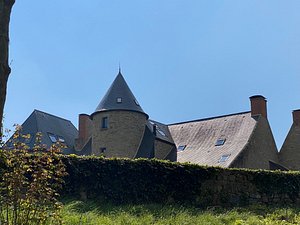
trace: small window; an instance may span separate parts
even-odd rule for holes
[[[122,103],[122,98],[120,97],[117,98],[117,103]]]
[[[58,141],[64,143],[65,141],[65,140],[62,136],[58,136]]]
[[[226,141],[226,139],[224,139],[220,138],[220,140],[219,138],[215,144],[215,146],[220,146],[224,145],[224,144]]]
[[[108,128],[108,117],[103,117],[102,120],[101,128],[105,129]]]
[[[56,136],[54,134],[48,133],[48,135],[52,143],[53,142],[54,143],[58,141]]]
[[[184,151],[187,145],[180,145],[180,147],[179,145],[177,150],[180,151]]]
[[[229,159],[230,155],[231,154],[225,154],[227,155],[222,155],[220,159],[219,160],[220,164],[222,162],[225,162]]]
[[[165,137],[166,135],[162,130],[158,129],[157,130],[160,134],[161,135]]]
[[[136,105],[139,106],[140,106],[137,100],[136,99],[134,100]]]
[[[154,125],[156,124],[152,121],[148,121],[150,122],[150,124]]]
[[[100,148],[100,152],[103,153],[107,152],[106,151],[106,149],[107,148],[104,147]]]

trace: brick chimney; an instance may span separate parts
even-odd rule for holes
[[[79,133],[78,137],[75,141],[76,149],[80,150],[84,147],[83,145],[87,142],[91,135],[92,129],[92,121],[90,120],[90,116],[86,114],[80,114],[79,117]]]
[[[300,125],[300,109],[296,110],[294,110],[293,113],[293,123],[296,125]]]
[[[251,107],[251,117],[260,115],[266,118],[267,120],[267,101],[265,97],[261,95],[255,95],[250,97]]]

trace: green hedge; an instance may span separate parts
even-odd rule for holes
[[[89,198],[102,197],[119,202],[160,202],[173,201],[180,202],[184,200],[185,202],[194,201],[195,196],[199,193],[202,181],[206,180],[220,169],[214,168],[205,169],[205,168],[193,165],[183,165],[155,160],[150,160],[140,159],[136,160],[118,159],[108,159],[92,157],[65,157],[63,160],[67,167],[67,171],[69,175],[66,179],[66,185],[64,193],[72,195],[75,193],[86,192]]]
[[[182,164],[156,160],[139,159],[135,160],[125,159],[108,159],[96,157],[86,157],[64,156],[62,161],[66,164],[68,175],[65,179],[66,183],[62,195],[79,196],[83,193],[89,198],[97,198],[106,199],[120,203],[149,203],[153,202],[164,203],[169,202],[195,204],[204,206],[218,204],[230,204],[236,205],[241,203],[248,204],[252,202],[257,203],[263,202],[270,203],[275,199],[280,202],[285,202],[298,203],[300,190],[300,173],[292,172],[277,172],[257,170],[235,169],[227,169],[216,167],[207,167],[191,164]]]

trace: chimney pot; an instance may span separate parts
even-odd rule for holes
[[[293,113],[293,120],[294,124],[299,125],[300,125],[300,109],[296,110],[294,110]]]
[[[251,117],[260,115],[267,119],[267,101],[265,97],[261,95],[255,95],[250,97],[251,107]]]

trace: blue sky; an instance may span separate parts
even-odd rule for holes
[[[92,113],[117,74],[119,62],[126,80],[145,111],[154,119],[164,123],[170,123],[216,116],[250,110],[249,95],[263,94],[268,100],[269,120],[277,143],[280,147],[292,123],[291,111],[300,107],[300,0],[294,0],[237,0],[215,1],[191,0],[91,0],[87,1],[71,0],[32,1],[17,0],[13,11],[11,25],[11,57],[12,73],[9,81],[7,101],[5,111],[5,128],[11,128],[14,123],[22,123],[35,108],[71,120],[77,127],[78,113]]]

